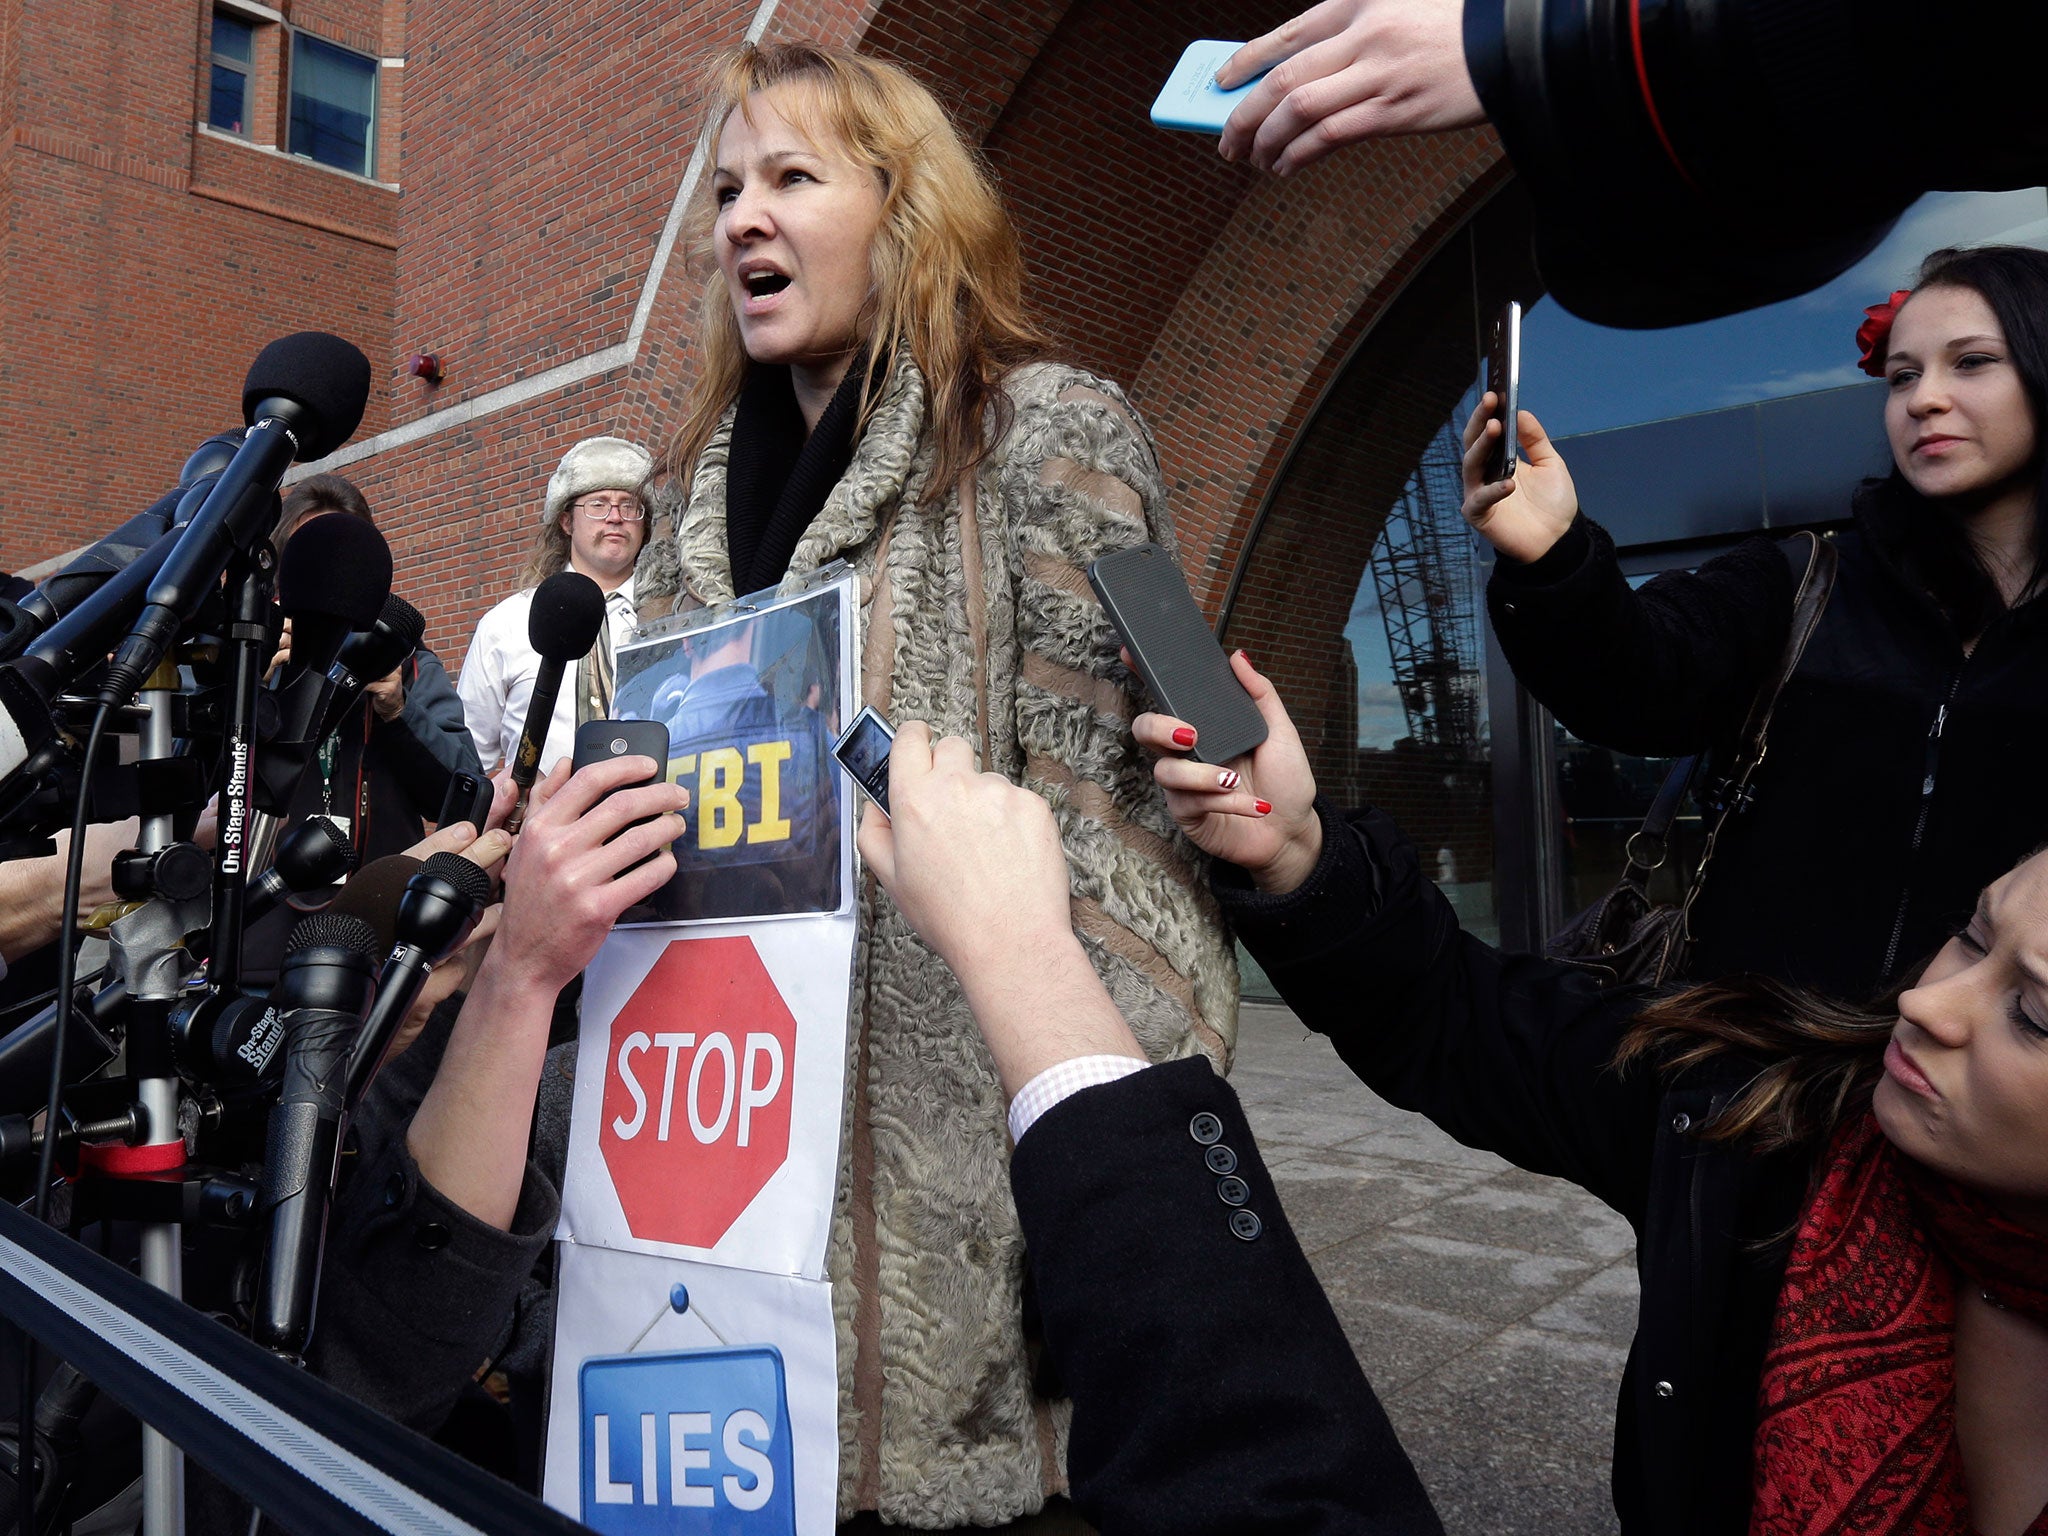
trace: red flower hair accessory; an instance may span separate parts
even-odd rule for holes
[[[1878,378],[1883,378],[1887,343],[1898,311],[1913,292],[1909,289],[1895,290],[1885,302],[1866,308],[1864,321],[1855,334],[1861,350],[1860,367],[1865,373]]]

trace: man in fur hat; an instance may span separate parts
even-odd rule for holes
[[[538,536],[522,575],[521,589],[489,611],[479,623],[464,661],[458,687],[468,726],[487,772],[515,756],[541,660],[528,641],[528,620],[535,587],[567,566],[591,578],[607,595],[607,625],[598,642],[560,691],[542,750],[542,768],[571,753],[577,723],[610,716],[613,688],[612,649],[634,629],[634,567],[647,533],[641,488],[651,468],[650,456],[638,444],[616,437],[602,436],[581,440],[568,451],[549,480]]]

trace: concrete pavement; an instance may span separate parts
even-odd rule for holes
[[[1620,1218],[1574,1186],[1527,1174],[1488,1153],[1465,1148],[1422,1118],[1385,1104],[1355,1079],[1327,1044],[1281,1007],[1246,1004],[1233,1076],[1288,1216],[1452,1536],[1596,1536],[1617,1530],[1607,1486],[1615,1402],[1638,1296],[1630,1230]]]

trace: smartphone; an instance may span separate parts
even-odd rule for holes
[[[1229,41],[1203,40],[1189,44],[1151,108],[1150,117],[1156,127],[1221,136],[1230,113],[1256,83],[1258,76],[1229,91],[1217,87],[1215,73],[1243,44]]]
[[[1486,388],[1497,397],[1496,418],[1503,422],[1503,430],[1488,459],[1485,478],[1490,484],[1512,476],[1519,463],[1518,417],[1522,311],[1519,302],[1510,300],[1496,321],[1488,344]]]
[[[1161,710],[1196,727],[1198,739],[1192,754],[1200,761],[1221,764],[1250,752],[1267,737],[1264,719],[1238,680],[1190,592],[1179,566],[1162,547],[1147,543],[1097,559],[1088,568],[1088,580]]]
[[[832,746],[833,755],[867,797],[888,814],[889,759],[894,733],[888,722],[870,706],[861,710]]]
[[[667,769],[670,745],[668,727],[659,721],[635,720],[592,720],[579,726],[574,741],[572,771],[613,758],[636,755],[651,758],[655,765],[654,771],[646,777],[617,786],[605,796],[662,781]],[[655,855],[651,854],[619,873],[626,873],[641,866]],[[637,827],[655,819],[650,817],[630,824]]]
[[[493,804],[494,786],[491,780],[483,775],[458,772],[452,775],[435,825],[440,828],[465,821],[481,830]]]

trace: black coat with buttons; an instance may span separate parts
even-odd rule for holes
[[[1048,1366],[1074,1405],[1067,1468],[1074,1503],[1106,1536],[1440,1536],[1442,1527],[1286,1221],[1235,1095],[1203,1058],[1165,1064],[1075,1094],[1047,1111],[1016,1146],[1011,1174]]]
[[[1603,990],[1582,973],[1538,957],[1504,955],[1461,931],[1446,899],[1424,879],[1414,849],[1381,812],[1339,814],[1323,808],[1324,854],[1310,880],[1289,897],[1264,897],[1219,867],[1217,892],[1242,939],[1304,1024],[1328,1036],[1347,1065],[1389,1102],[1425,1114],[1464,1144],[1492,1151],[1528,1170],[1577,1182],[1627,1219],[1636,1233],[1642,1307],[1618,1401],[1612,1491],[1626,1536],[1744,1536],[1748,1529],[1755,1412],[1761,1369],[1788,1247],[1813,1167],[1806,1153],[1765,1158],[1702,1143],[1691,1133],[1754,1074],[1752,1063],[1731,1063],[1668,1082],[1647,1067],[1619,1074],[1609,1062],[1647,993]]]

